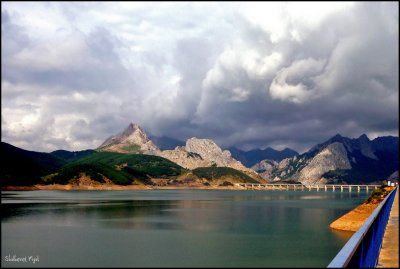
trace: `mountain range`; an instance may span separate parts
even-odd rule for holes
[[[303,154],[285,159],[279,162],[273,161],[262,161],[253,167],[261,176],[270,181],[296,181],[305,184],[353,183],[378,183],[386,179],[398,170],[399,160],[399,141],[398,137],[389,136],[376,138],[372,141],[364,134],[358,138],[352,139],[337,134],[323,143],[316,145]]]
[[[281,160],[299,155],[299,153],[289,148],[286,148],[280,151],[274,149],[270,147],[263,149],[255,149],[248,151],[243,151],[232,146],[229,150],[234,158],[238,160],[248,167],[251,167],[263,160],[281,161]]]
[[[304,184],[358,183],[377,183],[389,178],[394,179],[398,178],[398,137],[389,136],[376,138],[372,141],[365,135],[352,139],[337,134],[323,143],[317,144],[308,151],[302,154],[287,148],[281,151],[270,148],[247,151],[243,151],[233,147],[228,150],[222,150],[212,139],[189,138],[184,145],[180,144],[173,149],[162,149],[150,139],[139,125],[131,123],[125,130],[106,139],[97,149],[72,152],[63,150],[59,150],[48,153],[43,153],[23,150],[6,143],[1,143],[6,168],[2,169],[2,185],[20,185],[60,183],[64,184],[75,182],[84,175],[100,182],[110,182],[116,184],[153,184],[155,179],[169,180],[193,181],[203,184],[214,184],[223,180],[235,182],[300,182]]]

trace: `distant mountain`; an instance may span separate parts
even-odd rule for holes
[[[398,148],[399,138],[390,136],[384,137],[379,137],[371,141],[365,134],[355,139],[351,139],[338,134],[324,142],[313,147],[305,153],[298,156],[285,159],[275,165],[272,165],[265,170],[264,178],[273,181],[297,181],[306,184],[347,183],[364,183],[381,182],[398,170],[399,158],[399,150]]]
[[[184,146],[178,146],[173,150],[160,150],[147,136],[142,128],[135,124],[130,124],[124,131],[107,139],[97,150],[71,151],[59,150],[48,153],[29,151],[1,142],[3,164],[1,178],[1,185],[24,185],[62,183],[86,184],[92,180],[108,184],[154,184],[153,180],[173,180],[194,181],[206,184],[225,184],[225,181],[240,182],[262,182],[269,181],[300,182],[304,184],[357,183],[380,183],[385,179],[398,180],[399,150],[399,138],[391,136],[379,137],[371,141],[365,134],[353,140],[338,134],[324,142],[314,146],[308,151],[300,155],[295,151],[288,149],[277,151],[270,148],[246,152],[232,148],[232,156],[230,151],[221,149],[215,142],[209,139],[189,138]],[[234,155],[250,164],[257,158],[264,158],[259,162],[254,164],[251,169],[244,166]],[[281,160],[286,155],[293,156]],[[244,174],[252,178],[247,178]]]
[[[97,149],[99,151],[105,151],[125,153],[146,153],[151,154],[156,151],[160,150],[147,136],[143,129],[139,125],[131,123],[124,131],[116,135],[110,137],[103,142]]]
[[[179,146],[184,146],[185,144],[185,142],[170,137],[164,136],[156,137],[158,136],[149,136],[150,139],[162,150],[172,150]]]
[[[246,167],[240,162],[233,158],[228,150],[222,150],[213,140],[209,139],[201,139],[193,137],[187,140],[185,147],[178,147],[173,150],[167,150],[157,153],[158,155],[170,160],[186,168],[190,169],[194,169],[200,167],[209,167],[213,166],[218,167],[229,167],[254,174],[254,171]]]
[[[4,142],[1,142],[2,163],[1,176],[1,185],[30,185],[37,184],[40,180],[41,177],[56,171],[66,164],[65,160],[49,153],[46,153],[24,150]]]
[[[151,141],[144,131],[139,125],[131,123],[126,130],[119,134],[109,138],[96,150],[100,151],[104,151],[124,153],[141,153],[163,157],[187,169],[192,169],[200,167],[209,167],[213,166],[224,167],[229,167],[250,173],[256,176],[256,173],[252,170],[246,167],[240,162],[233,158],[228,150],[223,150],[213,141],[209,139],[201,139],[193,137],[187,140],[184,146],[178,146],[171,150],[162,150]],[[160,141],[172,143],[177,141],[164,138]]]
[[[105,184],[107,188],[113,185],[150,184],[159,184],[163,185],[172,184],[196,184],[201,186],[220,185],[242,182],[257,183],[258,181],[242,172],[229,167],[203,167],[192,170],[186,169],[171,161],[162,157],[153,155],[95,151],[89,150],[71,152],[64,150],[58,150],[51,153],[43,153],[24,150],[6,143],[2,142],[1,146],[3,159],[3,165],[1,175],[1,186],[26,186],[38,184],[69,184],[92,187],[101,184]],[[190,156],[198,156],[193,151]],[[196,143],[188,143],[195,147]]]
[[[269,147],[265,149],[256,149],[248,151],[243,151],[234,147],[229,148],[229,149],[233,157],[243,163],[247,167],[251,167],[263,160],[267,160],[280,161],[286,158],[294,157],[299,155],[299,153],[289,148],[285,148],[284,150],[279,151]]]

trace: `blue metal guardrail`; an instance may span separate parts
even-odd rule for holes
[[[342,268],[346,267],[351,268],[372,268],[376,266],[378,262],[379,254],[385,229],[390,213],[395,195],[398,188],[395,188],[380,204],[373,212],[369,218],[365,222],[349,240],[336,256],[327,267],[330,268]]]

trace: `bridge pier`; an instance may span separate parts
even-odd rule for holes
[[[322,186],[318,185],[314,185],[292,184],[266,184],[244,183],[236,183],[235,186],[238,187],[243,187],[248,190],[258,190],[262,189],[273,190],[283,190],[286,188],[287,192],[291,188],[296,191],[297,189],[301,189],[303,192],[306,187],[310,192],[314,187],[318,192],[320,188],[324,188],[325,192],[331,187],[334,193],[336,189],[340,187],[340,189],[342,193],[347,187],[350,193],[351,192],[352,192],[353,187],[358,189],[356,190],[360,193],[363,187],[367,192],[371,189],[374,188],[376,189],[380,186],[378,185],[326,185]]]

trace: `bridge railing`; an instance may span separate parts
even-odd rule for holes
[[[342,268],[346,267],[353,268],[374,268],[377,264],[380,250],[384,233],[388,220],[397,188],[395,188],[380,204],[373,212],[369,218],[365,222],[349,240],[327,267],[330,268]]]

